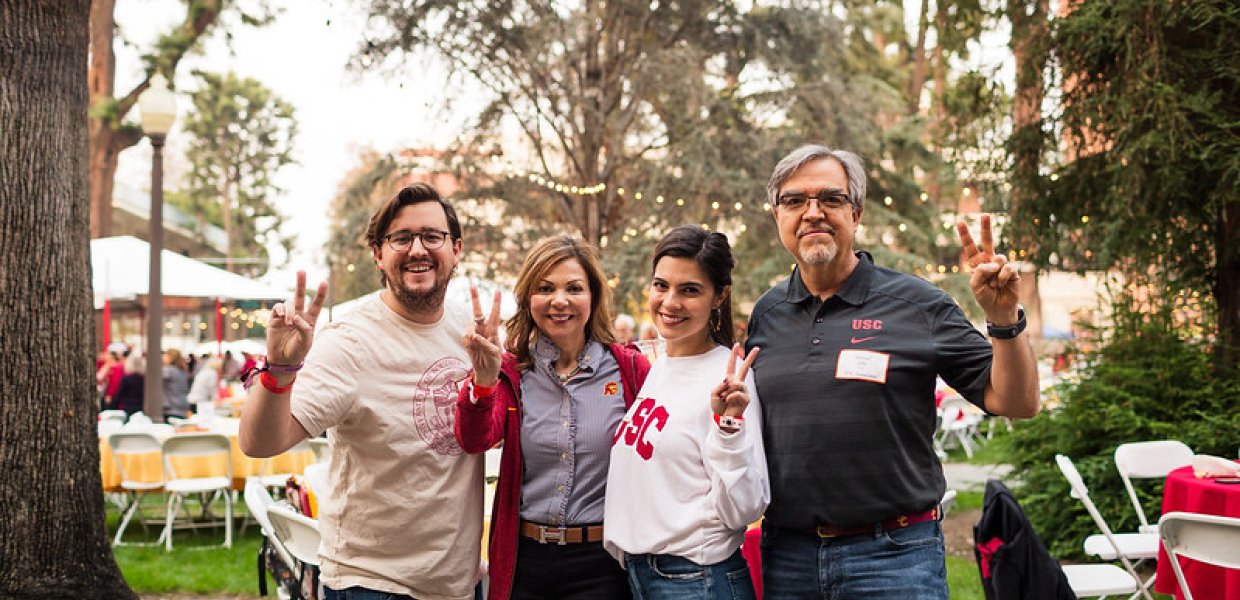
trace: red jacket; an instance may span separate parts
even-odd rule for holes
[[[515,355],[505,352],[498,383],[491,397],[479,399],[476,404],[471,401],[471,386],[462,386],[456,410],[455,435],[462,448],[469,453],[482,453],[504,440],[499,475],[493,504],[488,556],[490,581],[488,591],[488,600],[501,600],[509,597],[515,571],[521,485],[523,479],[520,440],[521,413],[520,376]],[[609,348],[618,363],[627,411],[643,384],[650,367],[649,362],[635,347],[612,343]]]

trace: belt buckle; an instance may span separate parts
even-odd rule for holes
[[[559,545],[567,545],[566,529],[562,527],[553,527],[539,526],[539,542],[544,544],[551,543],[555,543]]]
[[[822,526],[817,526],[816,529],[817,535],[822,539],[829,539],[833,538],[838,537],[839,533],[832,532],[828,529]]]
[[[907,515],[901,515],[897,520],[897,525],[901,528],[907,527],[909,525]]]

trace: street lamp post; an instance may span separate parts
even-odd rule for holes
[[[163,222],[163,176],[162,153],[166,135],[176,117],[176,101],[163,75],[156,73],[151,79],[149,89],[144,92],[139,99],[142,127],[152,146],[152,172],[149,244],[150,253],[146,335],[147,343],[143,412],[155,422],[163,422],[162,354],[163,304],[161,276],[161,257],[164,233]]]

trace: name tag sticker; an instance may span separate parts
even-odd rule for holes
[[[861,380],[885,384],[887,376],[890,354],[865,350],[844,349],[840,351],[837,362],[836,379]]]

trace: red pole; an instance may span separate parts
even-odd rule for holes
[[[222,346],[223,332],[223,313],[221,309],[222,305],[221,299],[217,298],[215,302],[216,329],[217,345],[217,356],[222,356],[223,354]]]
[[[106,349],[110,343],[110,299],[105,299],[102,310],[102,348]]]

